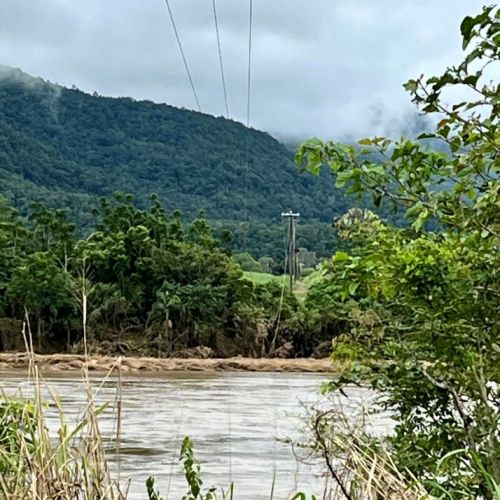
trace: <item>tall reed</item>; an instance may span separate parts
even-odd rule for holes
[[[43,380],[35,363],[31,333],[28,320],[23,327],[23,336],[30,359],[28,378],[32,392],[29,400],[23,400],[21,392],[14,397],[0,396],[0,498],[7,500],[73,500],[82,499],[125,500],[127,496],[128,484],[123,487],[111,477],[98,424],[98,417],[108,405],[97,406],[86,366],[83,371],[83,382],[86,393],[86,405],[82,416],[78,422],[68,425],[60,401],[55,395],[51,395],[51,403],[56,409],[59,419],[59,426],[56,438],[51,435],[47,426],[46,411],[47,405],[42,395]],[[109,379],[113,368],[106,376],[103,384]]]

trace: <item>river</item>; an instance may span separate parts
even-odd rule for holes
[[[187,490],[179,457],[181,441],[186,434],[194,440],[195,455],[201,464],[204,486],[227,487],[232,481],[235,485],[234,498],[239,500],[254,499],[269,499],[274,484],[274,499],[287,499],[296,491],[302,491],[322,497],[325,481],[322,475],[323,469],[319,460],[302,460],[304,454],[297,456],[291,446],[283,441],[290,438],[294,440],[301,438],[300,428],[307,412],[306,408],[320,401],[319,387],[328,377],[324,374],[286,373],[170,373],[159,376],[127,375],[122,378],[121,451],[118,458],[111,445],[109,454],[113,474],[123,480],[131,478],[129,500],[146,499],[144,482],[150,474],[155,477],[157,487],[164,498],[179,500]],[[46,374],[43,383],[45,395],[50,400],[50,390],[60,397],[68,419],[75,421],[85,408],[86,397],[81,378],[72,374]],[[105,439],[111,441],[116,432],[115,403],[117,395],[116,378],[105,381],[96,395],[97,403],[110,402],[110,409],[100,417],[100,426]],[[21,390],[24,396],[31,392],[24,374],[0,373],[1,386],[8,395]],[[49,428],[55,430],[58,424],[58,413],[54,406],[48,406],[47,415]],[[353,389],[352,394],[357,401],[371,398],[367,391]],[[103,378],[93,375],[92,386],[98,388]]]

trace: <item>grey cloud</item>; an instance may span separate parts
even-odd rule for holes
[[[482,1],[476,0],[316,0],[254,0],[254,12],[251,125],[285,137],[356,137],[388,132],[395,135],[411,126],[415,113],[402,87],[404,81],[423,72],[433,75],[460,58],[459,24],[462,18],[481,9]],[[193,108],[194,103],[174,37],[164,0],[88,0],[78,3],[61,0],[3,0],[0,4],[0,63],[22,68],[26,72],[69,86],[73,84],[87,91],[116,96],[122,95]],[[203,110],[220,116],[224,109],[210,0],[170,0]],[[248,27],[248,2],[240,0],[217,0],[231,118],[243,121],[245,116]]]

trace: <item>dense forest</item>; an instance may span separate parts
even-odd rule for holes
[[[201,209],[212,219],[242,219],[246,208],[256,218],[273,218],[292,203],[311,219],[329,221],[334,204],[327,202],[333,191],[329,182],[322,182],[298,175],[289,152],[269,135],[225,119],[150,102],[139,102],[126,98],[115,99],[88,95],[78,90],[66,89],[35,79],[15,70],[4,74],[0,87],[0,115],[2,119],[1,139],[2,151],[1,166],[4,171],[46,188],[106,197],[117,191],[131,192],[140,200],[145,201],[151,192],[157,192],[168,209],[180,209],[189,217],[195,217]],[[17,201],[21,189],[10,194],[4,187],[4,192]],[[313,192],[317,197],[323,203],[314,203]]]
[[[5,199],[0,199],[0,350],[23,349],[22,321],[31,331],[38,352],[82,352],[84,336],[82,317],[86,317],[87,343],[92,352],[164,356],[177,355],[183,350],[202,346],[214,355],[225,356],[240,354],[251,356],[274,355],[282,345],[288,343],[287,356],[311,354],[315,344],[305,337],[304,328],[292,326],[293,313],[299,310],[299,302],[278,283],[256,284],[245,278],[243,271],[224,246],[225,241],[216,239],[206,221],[200,218],[184,224],[179,211],[167,214],[156,196],[152,197],[146,210],[135,207],[131,196],[117,195],[108,200],[104,199],[92,211],[96,229],[85,238],[80,238],[73,223],[69,222],[63,211],[35,204],[30,210],[28,220],[21,219]]]

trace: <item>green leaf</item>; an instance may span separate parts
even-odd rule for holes
[[[475,25],[475,19],[467,15],[463,20],[460,26],[460,30],[463,38],[462,49],[465,50],[470,42],[472,35],[472,31]]]
[[[481,72],[477,72],[477,73],[473,75],[469,75],[465,78],[463,79],[463,83],[469,85],[475,86],[477,83],[477,82],[481,75]]]
[[[417,80],[411,79],[410,80],[406,82],[403,86],[405,90],[410,92],[414,92],[416,91],[418,87],[418,83]]]
[[[339,251],[334,255],[333,259],[335,262],[351,260],[349,254],[343,251]]]
[[[363,145],[372,145],[373,143],[372,139],[368,138],[365,138],[358,141],[358,144]]]
[[[412,226],[418,233],[422,228],[423,224],[426,222],[429,217],[429,213],[428,209],[424,208],[420,212],[417,218],[412,225]]]
[[[339,172],[336,176],[336,186],[339,187],[344,187],[353,177],[354,176],[352,171],[348,170],[348,171]]]

